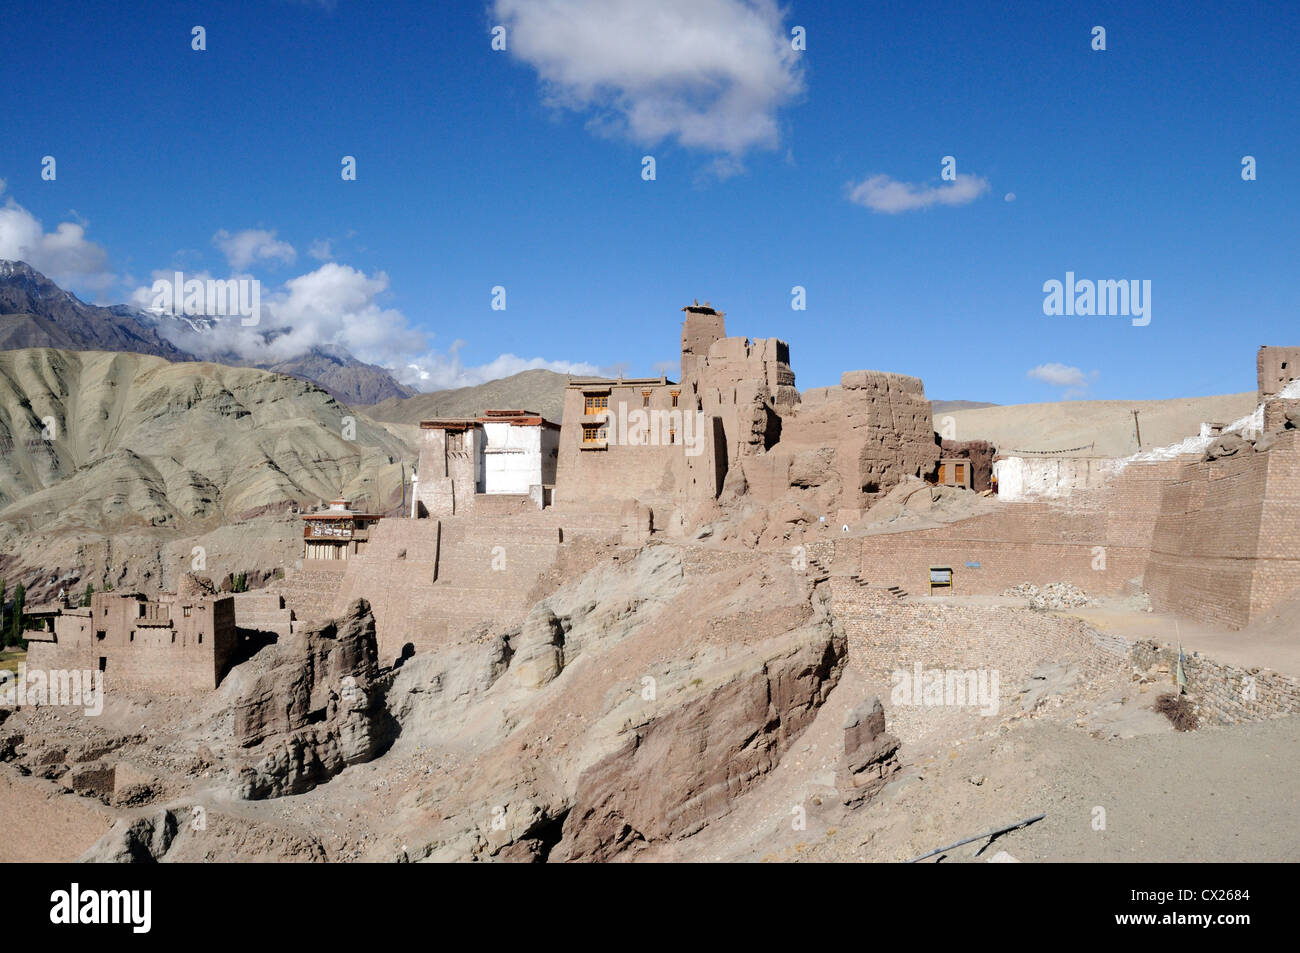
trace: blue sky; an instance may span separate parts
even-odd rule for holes
[[[426,387],[473,382],[533,364],[647,374],[677,361],[681,306],[698,297],[727,312],[729,333],[787,339],[800,388],[836,384],[842,370],[869,368],[921,375],[929,396],[1013,403],[1074,397],[1144,399],[1253,389],[1256,346],[1300,343],[1295,275],[1300,167],[1295,59],[1300,18],[1292,4],[1235,3],[1216,12],[1191,4],[961,3],[766,3],[748,0],[405,2],[254,2],[117,5],[8,0],[0,40],[0,79],[9,93],[0,148],[0,258],[21,254],[90,301],[129,301],[160,272],[255,275],[313,343],[344,346]],[[1044,316],[1044,281],[1077,277],[1151,281],[1151,324],[1136,328],[1123,316]],[[959,182],[940,181],[942,156],[955,157]],[[340,179],[341,156],[356,156],[357,181]],[[505,24],[507,51],[491,50],[493,25]],[[1258,179],[1242,181],[1242,156],[1256,157]],[[789,49],[792,27],[806,28],[806,51]],[[206,28],[206,51],[191,50],[192,26]],[[806,287],[807,311],[791,309],[793,286]],[[491,310],[493,286],[506,288],[506,311]],[[57,179],[41,180],[44,155],[56,157]],[[1093,26],[1106,28],[1106,51],[1091,49]],[[656,180],[641,179],[645,154],[656,158]],[[935,201],[899,210],[898,193]]]

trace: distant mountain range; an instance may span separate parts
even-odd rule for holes
[[[421,421],[438,418],[481,416],[487,409],[524,409],[533,411],[554,422],[560,423],[563,415],[564,392],[568,379],[566,375],[543,369],[534,369],[474,386],[423,393],[404,399],[389,399],[361,409],[374,420],[399,424],[417,424]]]
[[[212,327],[215,319],[199,321],[183,317],[157,316],[128,305],[101,307],[84,303],[23,261],[0,260],[0,350],[37,347],[141,353],[176,361],[196,361],[204,359],[168,341],[168,321],[183,322],[186,331],[201,334]],[[257,367],[316,383],[337,400],[348,405],[365,405],[414,395],[418,392],[397,382],[384,368],[365,363],[347,354],[332,354],[316,349],[292,359],[273,363],[257,363],[228,353],[211,358],[228,365]]]

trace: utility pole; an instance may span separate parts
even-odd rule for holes
[[[1134,418],[1138,449],[1140,449],[1141,445],[1140,426],[1138,416],[1138,410],[1133,408],[1132,413]]]

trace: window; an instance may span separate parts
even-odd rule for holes
[[[608,394],[596,395],[592,394],[584,395],[584,415],[593,415],[601,413],[607,410],[609,398]]]
[[[463,452],[465,449],[465,431],[448,431],[446,437],[446,448],[448,452]]]
[[[134,628],[130,633],[129,638],[129,642],[134,642],[135,632]]]
[[[642,407],[650,407],[650,400],[652,393],[651,391],[642,391],[643,403]]]
[[[182,612],[183,610],[183,617],[189,618],[191,614],[191,606],[184,606]]]
[[[671,407],[678,407],[679,391],[671,391]]]
[[[583,433],[582,440],[583,444],[594,443],[602,443],[606,441],[607,437],[607,427],[601,424],[582,424]]]
[[[669,432],[670,440],[670,444],[676,444],[675,435],[675,428],[670,428]]]
[[[96,630],[96,640],[101,641],[105,640],[106,636],[106,630]]]

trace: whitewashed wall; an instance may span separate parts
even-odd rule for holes
[[[994,462],[993,469],[998,488],[998,498],[1007,501],[1018,501],[1069,497],[1076,490],[1100,487],[1124,467],[1124,461],[1119,459],[1066,457],[1054,458],[1005,457]]]
[[[481,425],[485,436],[483,443],[480,493],[528,495],[530,486],[542,483],[543,457],[543,426],[517,426],[506,423],[486,422]]]

